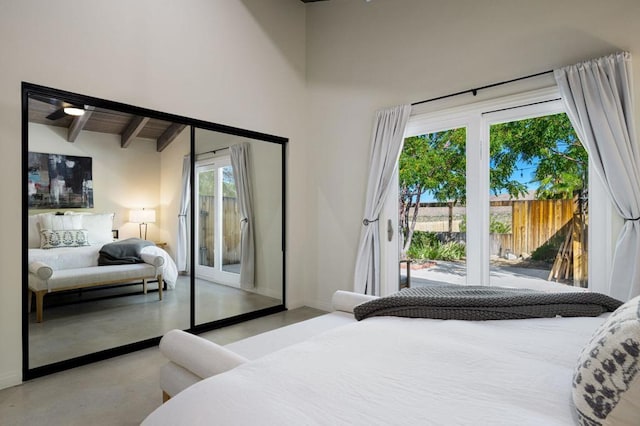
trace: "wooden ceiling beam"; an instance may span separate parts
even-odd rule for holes
[[[75,116],[68,129],[67,141],[73,143],[77,138],[80,133],[85,126],[91,116],[93,112],[94,108],[90,106],[85,106],[85,112],[82,116]]]
[[[121,136],[121,148],[127,148],[130,144],[137,136],[147,123],[151,119],[148,117],[134,116],[128,124]]]
[[[157,140],[157,152],[162,152],[182,131],[186,126],[185,124],[173,123],[168,127],[165,131]]]

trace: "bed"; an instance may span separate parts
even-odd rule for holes
[[[640,393],[638,357],[629,356],[625,366],[628,395],[623,394],[616,422],[589,423],[578,415],[572,397],[580,392],[580,385],[575,385],[577,365],[594,364],[592,345],[598,347],[606,338],[598,335],[621,329],[625,340],[640,339],[640,297],[620,307],[613,315],[606,313],[596,317],[545,318],[491,321],[469,321],[377,316],[340,326],[201,381],[179,393],[148,416],[143,425],[253,424],[278,425],[431,425],[476,424],[513,425],[640,424],[640,406],[636,398]],[[624,320],[624,327],[609,323]],[[581,361],[583,356],[592,362]]]

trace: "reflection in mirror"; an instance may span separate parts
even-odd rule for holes
[[[171,329],[189,329],[190,289],[188,279],[179,278],[174,260],[183,159],[190,151],[190,131],[184,124],[131,114],[32,91],[28,100],[28,161],[26,182],[28,217],[28,289],[30,312],[28,316],[28,367],[33,368],[157,337]],[[159,292],[158,283],[163,283],[165,291]]]
[[[283,301],[282,202],[282,145],[196,128],[195,132],[194,183],[194,234],[195,324],[201,324],[280,305]]]

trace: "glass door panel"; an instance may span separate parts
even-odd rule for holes
[[[565,113],[559,113],[490,124],[490,215],[489,220],[490,262],[490,284],[548,290],[569,286],[587,287],[587,257],[588,253],[587,234],[588,218],[587,188],[588,158]]]
[[[242,220],[239,209],[237,191],[233,170],[232,166],[226,166],[221,169],[223,198],[222,199],[222,242],[222,270],[229,273],[240,274],[241,250],[241,224]]]
[[[199,208],[197,216],[198,248],[198,267],[215,268],[216,264],[215,259],[215,248],[214,243],[215,239],[216,199],[215,191],[216,183],[215,170],[213,164],[196,166],[196,183],[198,190],[197,199]]]
[[[466,284],[466,128],[460,127],[409,137],[405,139],[399,163],[399,225],[401,237],[400,246],[400,287],[410,286],[415,287],[444,284]]]

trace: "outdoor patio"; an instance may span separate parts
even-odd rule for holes
[[[507,265],[491,265],[490,274],[490,282],[491,286],[523,288],[552,292],[564,292],[587,291],[587,289],[547,280],[549,270]],[[462,262],[454,262],[437,260],[434,266],[410,270],[410,286],[415,287],[448,284],[466,285],[466,264]],[[402,280],[406,280],[406,269],[402,268],[401,273]]]

